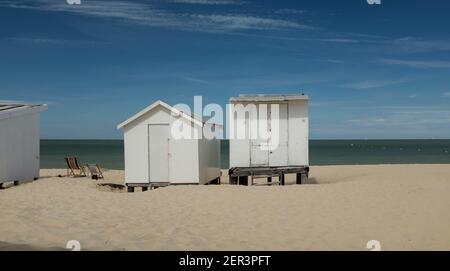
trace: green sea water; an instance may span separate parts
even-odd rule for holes
[[[310,140],[310,165],[349,165],[372,164],[418,164],[422,163],[435,164],[445,164],[450,163],[450,140]],[[116,169],[124,169],[123,146],[123,140],[41,140],[41,168],[66,168],[64,157],[71,156],[77,156],[82,164],[91,163],[96,163],[105,168]],[[222,168],[228,168],[229,160],[229,141],[223,140],[221,144],[221,152]]]

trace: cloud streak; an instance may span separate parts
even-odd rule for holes
[[[307,13],[308,12],[304,10],[294,9],[278,9],[280,10],[276,10],[275,13],[279,14],[292,15],[298,15]]]
[[[322,119],[315,118],[314,124],[311,128],[314,137],[320,136],[322,138],[340,138],[344,139],[355,138],[379,139],[394,138],[402,139],[411,138],[447,138],[450,131],[450,109],[448,106],[416,105],[398,105],[384,106],[363,104],[363,100],[359,105],[339,105],[339,110],[345,112],[340,117],[330,120],[328,115]],[[359,112],[358,116],[352,116],[348,115],[349,112]]]
[[[420,40],[414,37],[404,37],[389,41],[388,44],[399,47],[405,52],[416,52],[437,51],[446,51],[450,50],[450,40]]]
[[[252,12],[226,11],[225,7],[229,6],[249,4],[248,2],[239,0],[173,0],[140,2],[123,0],[116,1],[100,0],[83,1],[81,5],[69,5],[63,0],[4,0],[0,2],[0,7],[5,7],[23,9],[31,9],[49,12],[59,12],[110,20],[118,22],[147,26],[199,32],[237,34],[254,36],[260,38],[297,41],[317,43],[345,45],[350,44],[364,46],[383,46],[409,52],[440,51],[450,50],[450,40],[421,40],[414,37],[390,38],[379,36],[355,33],[329,33],[324,29],[300,22],[295,18],[308,12],[303,10],[284,8],[273,10],[271,15],[262,16]],[[178,12],[171,9],[167,4],[221,6],[219,11],[211,12],[202,11]],[[402,62],[391,62],[391,64],[440,68],[447,68],[450,64],[445,62],[423,63],[419,61],[410,63]],[[312,37],[296,35],[286,35],[286,31],[307,31],[322,31],[322,35],[316,35]],[[252,31],[277,31],[276,35],[265,33],[248,33]]]
[[[417,127],[422,128],[425,126],[435,124],[450,124],[450,110],[448,107],[430,106],[396,106],[390,107],[388,106],[382,109],[383,114],[377,114],[378,116],[369,117],[349,120],[349,122],[357,126],[370,127]]]
[[[344,85],[344,87],[353,89],[364,90],[378,88],[380,88],[393,85],[400,84],[407,82],[408,81],[402,80],[371,80],[367,81],[364,81],[351,83]]]
[[[26,102],[18,100],[0,100],[0,105],[16,104],[27,104]]]
[[[450,62],[446,61],[419,61],[413,60],[391,59],[379,59],[378,62],[383,64],[392,65],[403,66],[413,68],[431,68],[446,69],[450,68]]]
[[[213,28],[217,27],[218,29],[229,30],[249,29],[258,30],[266,30],[273,29],[271,30],[282,29],[311,29],[311,27],[299,24],[295,22],[283,20],[274,19],[251,16],[245,15],[247,16],[228,14],[230,15],[195,15],[191,16],[201,21],[203,25],[207,25]]]
[[[40,38],[33,38],[13,37],[9,37],[11,38],[6,38],[6,40],[22,43],[28,43],[38,45],[47,45],[66,46],[71,45],[90,46],[94,46],[98,45],[105,44],[105,42],[94,41],[84,40],[70,40],[62,39]]]
[[[141,3],[125,1],[115,1],[95,0],[83,2],[83,5],[69,5],[62,1],[38,0],[33,1],[27,0],[19,1],[4,1],[0,3],[0,6],[12,8],[29,9],[51,12],[64,12],[72,14],[94,17],[147,26],[173,28],[182,30],[210,32],[226,32],[244,30],[288,30],[311,29],[313,28],[294,21],[277,18],[269,18],[248,14],[215,14],[193,13],[177,13],[162,9],[153,5]],[[211,1],[201,0],[176,0],[184,3],[211,4],[230,4],[237,1],[225,0],[215,0]]]

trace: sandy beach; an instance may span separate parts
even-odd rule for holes
[[[367,250],[366,243],[372,239],[380,241],[383,250],[450,250],[450,165],[378,165],[374,166],[332,166],[312,167],[309,185],[294,185],[293,177],[288,177],[286,186],[259,186],[247,187],[227,185],[226,175],[221,186],[175,186],[144,192],[126,193],[124,189],[101,184],[123,184],[123,171],[106,171],[105,180],[95,181],[85,178],[56,177],[60,174],[65,174],[66,170],[41,170],[41,180],[0,190],[0,250],[64,250],[68,240],[79,240],[83,250]]]

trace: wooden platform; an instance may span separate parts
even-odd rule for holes
[[[129,192],[134,192],[136,187],[138,188],[142,188],[142,191],[145,191],[160,188],[162,187],[184,185],[200,185],[197,183],[179,183],[159,182],[152,182],[150,183],[128,183],[126,184],[128,193]],[[221,183],[221,178],[219,177],[217,178],[212,180],[208,183],[205,185],[220,185]]]
[[[297,174],[297,184],[306,184],[309,174],[309,166],[288,166],[284,167],[237,167],[229,169],[230,184],[252,185],[254,179],[263,178],[267,178],[267,185],[273,185],[272,178],[274,177],[278,177],[280,181],[279,182],[280,185],[285,185],[285,174]],[[249,183],[249,178],[251,179]]]
[[[153,189],[162,187],[166,187],[170,185],[170,183],[166,182],[162,182],[158,183],[128,183],[126,184],[128,192],[134,192],[136,187],[138,187],[142,188],[142,191],[152,190]]]

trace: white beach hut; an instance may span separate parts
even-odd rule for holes
[[[48,107],[45,105],[32,105],[10,104],[0,104],[0,187],[3,183],[13,181],[16,186],[21,181],[30,181],[39,178],[40,162],[40,112],[45,111]]]
[[[157,101],[119,125],[118,129],[124,128],[125,170],[125,181],[129,192],[133,192],[135,187],[141,187],[145,190],[152,187],[179,184],[206,184],[220,181],[221,172],[220,167],[220,139],[207,139],[201,136],[204,127],[214,129],[223,129],[221,125],[206,123],[199,119],[176,109],[161,101]],[[181,138],[173,133],[180,124],[191,129],[190,135],[197,133],[198,137],[185,137]]]
[[[248,177],[268,176],[270,182],[272,176],[280,176],[280,184],[284,184],[284,174],[297,173],[297,183],[305,183],[307,179],[309,170],[309,140],[308,97],[302,94],[295,94],[291,95],[243,95],[229,99],[233,109],[230,113],[230,146],[230,180],[235,183],[242,180],[248,184]],[[256,131],[254,124],[259,126],[265,122],[264,130],[268,132],[266,137],[252,135]],[[237,134],[245,130],[244,137]]]

